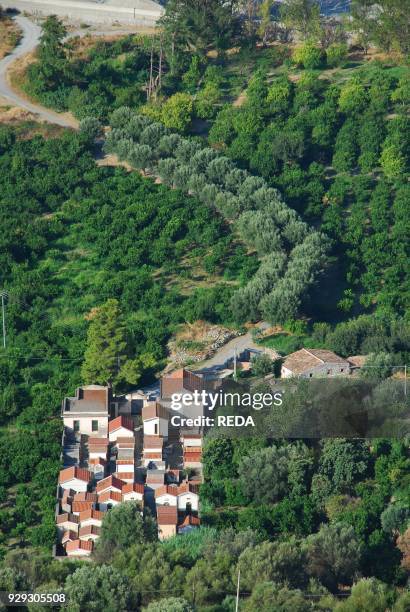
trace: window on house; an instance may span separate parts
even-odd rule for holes
[[[73,426],[75,432],[79,432],[80,428],[80,422],[79,420],[75,420],[74,419]]]
[[[93,432],[97,432],[98,430],[98,420],[92,420],[92,430]]]
[[[327,375],[331,375],[332,371],[333,370],[329,369],[327,371]]]
[[[154,426],[154,432],[156,436],[158,433],[158,425],[156,422]]]
[[[311,379],[313,377],[313,373],[310,373],[309,376]]]
[[[191,502],[187,502],[186,505],[186,511],[189,515],[192,511],[192,504]]]
[[[344,372],[344,368],[341,368],[340,372],[343,373]]]

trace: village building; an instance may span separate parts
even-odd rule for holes
[[[143,431],[144,435],[151,436],[160,436],[166,439],[168,438],[168,425],[170,416],[168,410],[158,402],[149,402],[142,409]]]
[[[173,506],[177,507],[177,503],[178,487],[175,485],[166,485],[160,487],[155,490],[155,501],[157,506]]]
[[[62,513],[57,516],[57,529],[61,536],[67,531],[78,532],[79,524],[80,520],[79,517],[70,513]]]
[[[107,460],[108,449],[109,445],[109,441],[108,437],[100,438],[102,437],[89,437],[87,442],[88,446],[88,455],[89,459],[97,459],[102,458]]]
[[[90,458],[88,462],[88,467],[93,476],[96,481],[103,479],[106,475],[106,473],[108,462],[102,456],[97,458]]]
[[[65,397],[62,403],[62,414],[64,425],[70,432],[89,435],[100,436],[106,436],[108,429],[108,422],[110,415],[110,402],[112,397],[110,388],[98,385],[89,385],[77,388],[75,397]]]
[[[186,515],[182,523],[179,524],[177,529],[178,533],[178,534],[182,534],[187,533],[199,527],[200,525],[200,520],[198,517],[191,515]]]
[[[127,416],[119,416],[108,423],[108,427],[109,433],[109,438],[110,442],[116,441],[118,437],[119,438],[126,437],[132,437],[134,430],[134,423],[132,418]]]
[[[189,482],[181,484],[178,488],[177,493],[177,505],[178,511],[190,513],[193,512],[197,513],[199,509],[199,501],[198,488],[190,483]]]
[[[298,377],[307,378],[323,378],[349,375],[351,367],[349,361],[344,359],[331,351],[322,349],[309,349],[303,348],[287,356],[284,361],[281,370],[281,374],[282,378]]]
[[[92,478],[92,475],[90,471],[86,469],[73,466],[64,469],[60,471],[59,478],[59,484],[61,488],[66,489],[71,489],[77,492],[83,491],[87,491],[90,482]]]
[[[107,511],[119,504],[122,503],[122,493],[118,491],[108,490],[98,495],[98,502],[100,511],[106,512]]]
[[[98,527],[101,527],[104,516],[104,512],[95,510],[87,510],[80,513],[79,517],[79,522],[82,527],[89,525],[94,525]]]
[[[79,539],[78,531],[66,530],[68,531],[65,531],[61,539],[61,542],[63,546],[67,544],[67,542],[69,542],[74,541]]]
[[[85,525],[87,526],[80,527],[78,536],[80,540],[90,541],[91,540],[95,542],[97,540],[101,533],[101,529],[98,527],[94,525]]]
[[[144,435],[143,442],[143,464],[145,467],[149,467],[154,464],[158,469],[165,468],[165,463],[163,460],[163,438],[159,436]]]
[[[135,501],[139,503],[141,507],[143,507],[144,501],[144,496],[145,488],[143,484],[137,483],[128,483],[123,486],[122,491],[122,501],[124,502],[131,501]]]
[[[66,553],[68,557],[75,557],[88,556],[92,553],[94,544],[92,540],[86,541],[78,539],[76,540],[67,542],[65,547]]]
[[[158,535],[159,539],[163,540],[173,536],[177,534],[178,515],[176,506],[157,506],[157,513]]]
[[[124,485],[124,481],[112,475],[102,480],[97,483],[96,487],[96,491],[99,497],[103,493],[107,491],[115,491],[121,493]]]

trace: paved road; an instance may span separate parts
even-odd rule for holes
[[[80,22],[93,23],[124,23],[150,26],[154,25],[163,12],[163,8],[158,3],[150,0],[30,0],[2,0],[2,5],[38,15],[47,15],[54,14]]]
[[[259,351],[263,351],[264,347],[255,343],[252,336],[251,332],[247,332],[246,334],[234,338],[218,349],[212,357],[201,363],[199,370],[210,369],[222,369],[225,365],[226,362],[234,356],[235,350],[238,357],[243,352],[247,349],[254,349]],[[258,327],[263,328],[264,323],[259,323]]]
[[[11,64],[19,58],[34,50],[38,43],[41,32],[40,27],[35,24],[24,16],[17,16],[16,21],[20,27],[23,33],[22,39],[16,48],[0,62],[0,96],[13,105],[24,109],[39,116],[43,120],[65,127],[75,127],[77,122],[71,118],[68,118],[39,105],[31,103],[12,89],[7,78],[7,72]]]

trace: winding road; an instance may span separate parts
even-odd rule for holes
[[[74,118],[65,116],[48,109],[38,104],[32,103],[14,91],[10,84],[8,77],[8,70],[14,61],[33,51],[38,44],[41,33],[41,28],[24,16],[19,15],[15,19],[22,32],[22,37],[20,42],[11,53],[0,61],[0,96],[13,105],[28,111],[36,115],[42,120],[65,127],[77,127],[77,122]]]

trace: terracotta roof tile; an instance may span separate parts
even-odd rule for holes
[[[122,493],[123,495],[128,493],[135,492],[140,494],[144,494],[145,488],[143,484],[137,483],[128,483],[124,485],[122,489]]]
[[[155,498],[157,498],[164,495],[171,495],[176,497],[178,494],[178,487],[175,485],[165,485],[155,490]]]
[[[73,514],[69,513],[62,513],[57,516],[56,521],[57,524],[61,524],[65,522],[70,522],[78,524],[79,522],[79,517]]]
[[[181,528],[186,527],[190,525],[195,526],[200,526],[200,519],[197,517],[191,515],[187,515],[184,519],[182,523],[177,527]]]
[[[134,430],[134,422],[131,417],[123,416],[119,416],[108,423],[109,434],[121,428],[129,429],[132,433]]]
[[[115,442],[115,445],[119,447],[126,448],[133,448],[135,445],[135,438],[133,437],[118,437]]]
[[[177,509],[176,506],[157,506],[157,521],[158,525],[177,525],[178,519]]]
[[[63,544],[66,542],[71,540],[72,541],[78,539],[78,534],[76,531],[70,530],[68,530],[63,533],[62,540],[61,540]]]
[[[158,436],[144,435],[143,444],[144,449],[148,448],[150,449],[154,448],[155,449],[162,449],[163,447],[163,438],[160,436]]]
[[[84,481],[88,483],[92,479],[92,474],[86,469],[74,466],[61,470],[59,476],[59,483],[69,482],[71,480],[75,478]]]
[[[142,419],[143,421],[155,418],[160,418],[167,419],[169,418],[169,414],[166,408],[158,402],[150,402],[144,406],[143,405],[142,412]]]
[[[80,540],[79,539],[69,542],[68,541],[65,547],[66,551],[67,552],[74,552],[78,550],[82,550],[90,552],[92,552],[93,548],[93,542],[92,540],[88,541]]]
[[[82,511],[79,516],[75,516],[78,522],[82,523],[84,521],[91,519],[100,520],[102,521],[105,515],[105,513],[101,511],[98,511],[94,509],[87,509],[89,510]]]
[[[88,440],[88,445],[91,446],[96,446],[94,445],[101,446],[108,446],[109,444],[109,439],[106,437],[98,438],[100,437],[89,437]]]
[[[134,480],[135,476],[135,473],[133,472],[116,472],[115,471],[114,476],[121,479],[125,481]]]
[[[79,513],[85,510],[88,510],[93,508],[95,502],[91,501],[73,501],[71,508],[73,513]]]
[[[114,491],[105,491],[98,496],[98,499],[99,503],[104,503],[110,500],[121,502],[122,500],[122,495],[120,492]]]
[[[121,491],[124,484],[124,482],[118,478],[114,476],[108,476],[97,483],[96,489],[97,493],[99,493],[103,491],[108,487],[113,487]]]
[[[349,365],[347,361],[342,358],[331,351],[318,349],[307,349],[303,348],[287,356],[283,362],[283,366],[295,374],[302,374],[311,369],[326,363],[336,363]]]
[[[87,525],[79,528],[79,534],[80,538],[86,536],[91,535],[95,535],[99,536],[101,532],[101,531],[100,527],[93,525]]]
[[[92,492],[79,492],[74,495],[73,500],[73,501],[77,502],[82,501],[96,502],[97,500],[97,494]]]

